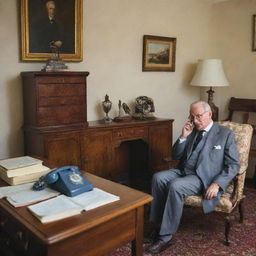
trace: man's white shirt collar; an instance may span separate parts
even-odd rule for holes
[[[204,130],[205,132],[209,132],[209,131],[213,125],[213,120]]]

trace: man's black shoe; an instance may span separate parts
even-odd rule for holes
[[[171,240],[167,242],[165,242],[159,239],[159,240],[149,247],[147,251],[152,254],[157,254],[163,251],[169,247],[172,243],[172,240]]]
[[[155,243],[159,236],[159,229],[153,229],[148,235],[147,234],[143,240],[143,243]]]

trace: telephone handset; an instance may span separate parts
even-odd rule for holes
[[[88,181],[85,177],[82,176],[77,166],[64,166],[55,170],[54,170],[46,175],[41,177],[34,185],[33,188],[36,190],[40,190],[44,189],[45,185],[45,184],[50,186],[52,188],[68,196],[72,197],[91,190],[93,189],[93,187],[92,183]]]

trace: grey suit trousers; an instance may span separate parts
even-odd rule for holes
[[[184,202],[185,197],[189,195],[197,195],[202,194],[203,185],[199,177],[195,174],[183,175],[181,171],[177,169],[169,169],[171,170],[162,171],[154,174],[152,181],[152,195],[154,199],[151,204],[150,219],[152,221],[160,228],[159,234],[162,235],[174,234],[177,230],[179,225],[183,210]]]

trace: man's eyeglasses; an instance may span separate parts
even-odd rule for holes
[[[194,119],[201,120],[204,114],[210,111],[206,111],[200,114],[194,115],[196,116],[190,115],[189,114],[189,118],[188,116],[189,120],[193,121]]]

